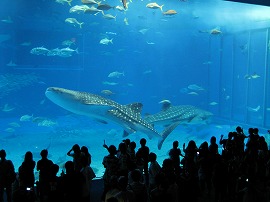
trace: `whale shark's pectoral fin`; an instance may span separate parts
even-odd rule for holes
[[[123,137],[126,137],[130,134],[136,132],[136,131],[131,128],[125,128],[125,130],[123,132]]]
[[[172,124],[165,128],[163,132],[162,133],[161,139],[159,139],[158,144],[158,149],[160,150],[162,146],[163,143],[168,136],[181,122],[182,121],[177,121],[179,122],[176,122]]]

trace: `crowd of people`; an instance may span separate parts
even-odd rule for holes
[[[103,147],[108,150],[108,154],[103,158],[102,163],[105,169],[103,178],[104,184],[103,192],[100,201],[110,202],[189,202],[201,200],[218,202],[223,201],[247,202],[254,201],[266,202],[270,200],[270,154],[264,137],[260,136],[258,128],[248,128],[248,134],[244,134],[243,129],[238,126],[235,131],[229,132],[226,140],[222,134],[218,142],[215,136],[197,146],[195,141],[190,140],[187,146],[183,144],[182,152],[177,140],[173,142],[167,158],[163,160],[162,165],[158,163],[157,155],[148,147],[146,139],[142,138],[138,150],[136,143],[128,138],[119,143],[118,148],[114,145],[109,146],[104,143]],[[3,194],[5,189],[8,202],[14,201],[27,202],[37,201],[46,202],[86,202],[90,202],[91,180],[96,177],[91,166],[91,157],[87,147],[76,144],[66,154],[74,159],[65,163],[65,171],[58,177],[59,167],[48,159],[48,150],[41,150],[41,158],[36,164],[30,151],[26,152],[24,160],[16,174],[12,161],[6,159],[6,150],[0,150],[0,201],[3,201]],[[39,180],[35,182],[34,173],[35,167],[39,173]],[[218,153],[219,143],[222,148],[222,152]]]

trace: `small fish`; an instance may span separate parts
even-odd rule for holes
[[[100,40],[100,44],[107,45],[110,43],[113,44],[113,40],[112,42],[113,38],[112,39],[104,38]]]
[[[115,71],[113,72],[112,72],[107,76],[110,78],[120,78],[121,76],[125,76],[123,71],[121,74],[121,72]]]
[[[8,125],[14,128],[22,127],[19,125],[21,124],[19,124],[16,122],[10,122]]]
[[[163,103],[167,104],[170,104],[171,102],[171,101],[166,99],[161,101],[160,100],[159,104],[165,104]]]
[[[208,32],[213,35],[218,35],[222,34],[222,32],[219,27],[217,27],[213,29]]]
[[[218,103],[216,102],[212,102],[210,103],[208,104],[212,106],[218,105]]]
[[[190,92],[187,94],[192,95],[200,95],[196,92]]]
[[[117,35],[117,33],[113,32],[106,32],[106,34],[115,35]]]
[[[101,93],[108,96],[112,95],[116,94],[112,92],[113,91],[107,90],[102,90]]]
[[[206,90],[200,86],[199,86],[196,84],[192,84],[188,86],[188,89],[198,91]]]
[[[8,23],[9,24],[13,23],[13,22],[10,16],[8,16],[7,19],[2,19],[1,22]]]
[[[76,40],[75,38],[71,38],[73,39],[63,41],[61,44],[64,46],[66,46],[70,47],[70,46],[75,44]]]
[[[112,20],[113,18],[116,22],[116,16],[114,16],[110,14],[104,14],[103,17],[105,19]]]
[[[260,110],[260,106],[259,104],[256,108],[248,107],[247,106],[248,111],[254,112],[258,112]]]
[[[10,112],[14,110],[15,108],[8,105],[10,104],[5,104],[2,110],[4,112]]]
[[[127,9],[128,8],[127,4],[127,0],[121,0],[124,8]]]
[[[118,85],[118,83],[105,81],[101,83],[104,85],[110,85],[111,86]]]
[[[13,128],[7,128],[6,127],[5,132],[12,133],[16,132],[15,131],[15,129]]]
[[[164,12],[163,11],[163,15],[172,16],[172,15],[176,15],[177,13],[177,11],[173,10],[168,10]]]
[[[68,3],[70,7],[71,5],[72,0],[56,0],[57,3],[60,3],[64,5],[64,3]]]
[[[114,8],[114,6],[111,6],[107,4],[104,4],[98,3],[97,9],[104,10],[102,11],[107,10]]]
[[[30,46],[31,44],[31,42],[27,41],[25,42],[23,42],[19,45],[24,46]]]
[[[121,6],[117,6],[114,8],[121,12],[125,11],[125,8]]]
[[[147,70],[143,72],[144,76],[146,74],[148,74],[152,73],[152,70]]]
[[[159,10],[163,11],[162,8],[164,5],[161,5],[161,6],[154,2],[155,3],[149,3],[145,6],[148,8],[153,9],[161,9]]]
[[[96,15],[101,12],[103,14],[104,16],[104,14],[103,10],[97,9],[96,7],[92,6],[90,8],[85,10],[85,13]]]
[[[129,25],[128,18],[125,17],[124,20],[125,25]]]
[[[99,3],[94,0],[82,0],[80,1],[84,4],[97,4]]]
[[[149,30],[145,28],[144,29],[140,29],[139,32],[142,34],[144,34]]]
[[[69,11],[69,13],[78,13],[79,14],[81,12],[86,12],[84,11],[90,8],[86,5],[84,5],[78,6],[80,5],[76,5],[72,7],[71,7]]]
[[[32,121],[33,119],[33,115],[29,116],[31,115],[25,114],[27,115],[24,115],[20,117],[20,121],[24,122],[27,121]]]
[[[147,42],[149,41],[145,42],[149,45],[155,45],[155,43],[153,42]]]
[[[82,24],[83,26],[84,22],[78,22],[76,18],[66,18],[65,21],[67,23],[73,24],[75,27],[77,23],[77,26],[78,24],[80,28],[82,28]]]
[[[32,49],[31,49],[30,53],[36,55],[48,55],[46,54],[50,51],[46,48],[45,49],[42,45],[42,47],[36,47]]]
[[[252,80],[253,79],[259,78],[261,77],[257,74],[255,73],[251,75]]]

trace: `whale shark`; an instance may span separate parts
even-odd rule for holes
[[[102,123],[107,123],[111,122],[116,124],[120,126],[124,129],[124,136],[131,134],[138,131],[143,133],[147,135],[150,139],[153,137],[157,137],[159,141],[158,145],[165,140],[162,138],[166,138],[173,130],[177,125],[174,123],[165,128],[161,134],[157,131],[155,129],[152,124],[150,124],[141,117],[142,106],[143,107],[142,103],[134,103],[126,105],[122,105],[112,100],[105,98],[101,96],[85,92],[76,91],[57,87],[50,87],[46,89],[45,94],[47,98],[57,105],[67,110],[76,114],[83,115],[87,116],[98,121]],[[161,150],[161,145],[157,147]]]
[[[165,101],[159,103],[162,103],[162,110],[159,112],[155,114],[150,115],[146,115],[144,119],[146,121],[150,124],[157,125],[162,125],[166,127],[171,126],[175,128],[180,124],[184,125],[197,124],[207,124],[212,116],[213,114],[210,112],[191,105],[183,105],[173,106],[169,100],[165,100]],[[166,137],[164,136],[162,140],[159,143],[160,147],[166,138]]]

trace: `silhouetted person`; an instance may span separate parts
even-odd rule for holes
[[[81,169],[82,168],[81,163],[81,150],[79,145],[77,144],[75,144],[67,153],[67,155],[73,157],[73,161],[75,170],[79,172]]]
[[[141,182],[142,175],[140,171],[138,169],[134,169],[136,170],[131,171],[131,174],[132,182],[127,186],[127,190],[130,190],[134,192],[135,196],[135,201],[138,202],[147,202],[148,196],[146,184],[143,182]]]
[[[130,164],[130,156],[127,151],[127,145],[124,143],[120,143],[119,146],[119,151],[118,155],[119,161],[119,167],[118,174],[119,176],[123,176],[127,177],[128,175],[128,168]]]
[[[90,200],[90,196],[92,181],[92,179],[96,177],[95,173],[94,173],[92,168],[88,165],[88,158],[86,156],[82,156],[81,162],[82,164],[82,168],[80,172],[83,174],[84,178],[84,182],[82,188],[82,202],[89,202]]]
[[[102,199],[105,199],[105,195],[109,188],[109,186],[110,180],[112,176],[116,176],[118,175],[119,163],[119,158],[117,157],[116,156],[117,151],[115,146],[114,145],[110,145],[108,148],[104,143],[103,147],[107,148],[109,155],[105,156],[102,163],[104,165],[105,171],[103,176],[104,184],[104,189],[102,197]]]
[[[146,142],[147,142],[145,138],[142,138],[140,141],[141,146],[138,150],[137,153],[140,153],[144,162],[143,169],[145,177],[145,182],[147,186],[149,183],[149,175],[148,170],[149,154],[150,152],[149,147],[146,146]]]
[[[118,187],[118,177],[115,175],[111,177],[110,180],[108,190],[105,196],[105,202],[109,201],[109,199],[114,197],[116,194],[120,192],[120,189]]]
[[[50,168],[50,173],[49,182],[50,188],[48,196],[48,202],[57,202],[64,201],[64,197],[62,187],[62,177],[58,177],[57,174],[59,171],[59,166],[56,164],[52,164]]]
[[[120,176],[118,180],[118,186],[120,190],[121,191],[114,196],[119,202],[135,202],[135,196],[133,191],[129,190],[127,190],[128,181],[127,177],[123,176]]]
[[[12,201],[12,184],[16,178],[16,175],[12,161],[6,159],[6,154],[5,150],[0,150],[0,159],[1,157],[0,166],[0,200],[1,202],[3,201],[4,189],[6,189],[7,201],[10,202]]]
[[[86,146],[82,146],[81,149],[81,155],[86,157],[87,161],[87,165],[90,166],[92,160],[90,159],[92,158],[90,153],[89,152],[87,147]]]
[[[35,180],[34,173],[34,169],[36,164],[33,158],[32,152],[28,151],[27,153],[26,151],[25,157],[23,162],[19,168],[19,174],[20,186],[25,188],[26,190],[27,186],[29,188],[33,188],[34,186]]]
[[[64,201],[67,202],[80,202],[82,199],[82,188],[84,181],[84,179],[83,174],[75,170],[74,165],[75,164],[71,161],[67,161],[65,164],[66,174],[64,174],[62,183],[64,196]]]
[[[45,199],[47,199],[50,188],[49,180],[50,178],[50,169],[53,164],[53,162],[47,158],[48,156],[48,151],[47,149],[43,149],[40,154],[42,158],[42,159],[37,162],[37,171],[39,171],[39,180],[38,187],[40,199],[41,202],[44,201],[48,201]]]
[[[175,170],[175,172],[178,176],[180,173],[180,156],[182,156],[180,148],[178,148],[179,144],[179,142],[178,141],[174,141],[173,143],[173,147],[169,152],[169,156],[172,161],[173,161],[173,165]]]
[[[157,174],[161,171],[161,167],[157,161],[157,155],[155,153],[151,152],[149,155],[149,159],[150,163],[149,168],[149,190],[153,189],[156,185],[155,178]]]

